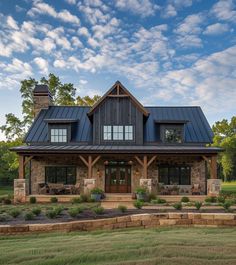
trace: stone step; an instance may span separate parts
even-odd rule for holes
[[[133,201],[132,196],[131,194],[106,194],[106,196],[103,200],[103,201],[116,202],[116,201],[118,202],[122,202],[126,201],[127,202],[131,202]]]
[[[101,206],[106,209],[113,209],[118,208],[119,205],[125,206],[129,209],[134,209],[135,207],[133,205],[133,201],[101,201]]]

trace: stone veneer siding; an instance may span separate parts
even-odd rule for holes
[[[38,194],[37,183],[44,182],[45,180],[45,166],[51,166],[64,165],[66,166],[73,165],[77,167],[77,182],[81,182],[81,192],[83,192],[83,179],[87,177],[87,167],[83,163],[78,156],[74,155],[53,155],[45,157],[37,157],[32,159],[31,166],[31,194]],[[163,158],[158,158],[157,162],[153,162],[148,169],[148,178],[153,178],[157,184],[158,182],[158,164],[164,164],[183,165],[183,164],[191,166],[191,183],[200,183],[201,190],[201,194],[205,194],[206,187],[205,174],[205,161],[199,158],[189,157],[161,157]],[[93,178],[96,179],[96,186],[104,190],[105,188],[105,168],[104,163],[107,159],[109,162],[109,157],[104,157],[99,160],[93,168]],[[126,157],[125,161],[132,161],[131,170],[131,192],[134,192],[136,188],[140,185],[140,180],[142,177],[142,168],[139,164],[132,156]],[[186,186],[185,189],[190,190],[192,186]],[[183,189],[181,186],[180,191]],[[115,157],[112,159],[115,160]]]

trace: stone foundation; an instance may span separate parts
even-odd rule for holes
[[[219,195],[221,188],[221,180],[219,179],[208,179],[207,182],[207,192],[208,196],[219,196]]]
[[[28,180],[24,179],[14,179],[14,202],[16,203],[20,202],[22,203],[26,202],[26,197],[29,193],[29,189]]]
[[[156,228],[162,226],[209,226],[213,227],[224,226],[236,226],[236,214],[226,213],[217,214],[211,213],[155,213],[151,214],[137,214],[128,216],[124,216],[112,218],[93,220],[76,221],[60,223],[37,224],[17,225],[0,225],[0,234],[11,234],[32,233],[60,231],[70,232],[73,231],[82,231],[105,230],[113,230],[121,228],[123,229],[132,227],[143,228]]]

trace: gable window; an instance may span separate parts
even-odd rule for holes
[[[51,142],[56,143],[66,143],[67,141],[67,129],[63,128],[54,128],[50,130],[50,132]]]
[[[113,126],[113,140],[123,140],[123,126]]]
[[[133,126],[129,125],[130,126],[125,126],[125,140],[133,140]]]
[[[191,185],[191,168],[188,166],[163,166],[159,167],[159,182],[164,184],[165,185]]]
[[[103,126],[103,139],[106,140],[111,140],[112,138],[112,126]]]
[[[182,143],[183,141],[183,126],[168,125],[164,125],[162,128],[162,138],[163,142],[168,143]]]
[[[45,182],[48,183],[58,183],[69,184],[74,185],[76,182],[76,167],[68,166],[49,166],[45,167]]]
[[[110,125],[106,125],[104,126],[103,127],[103,140],[108,141],[109,140],[117,141],[121,141],[125,140],[126,141],[132,141],[134,138],[134,130],[132,125],[124,125],[126,126],[120,125],[116,125],[112,126]]]

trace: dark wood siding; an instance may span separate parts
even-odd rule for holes
[[[123,143],[128,144],[143,145],[143,113],[138,109],[136,107],[132,102],[129,97],[117,98],[116,97],[112,98],[107,97],[101,105],[95,110],[93,118],[93,144],[119,144]],[[129,142],[127,141],[103,141],[103,137],[102,132],[103,125],[134,125],[134,141]]]

